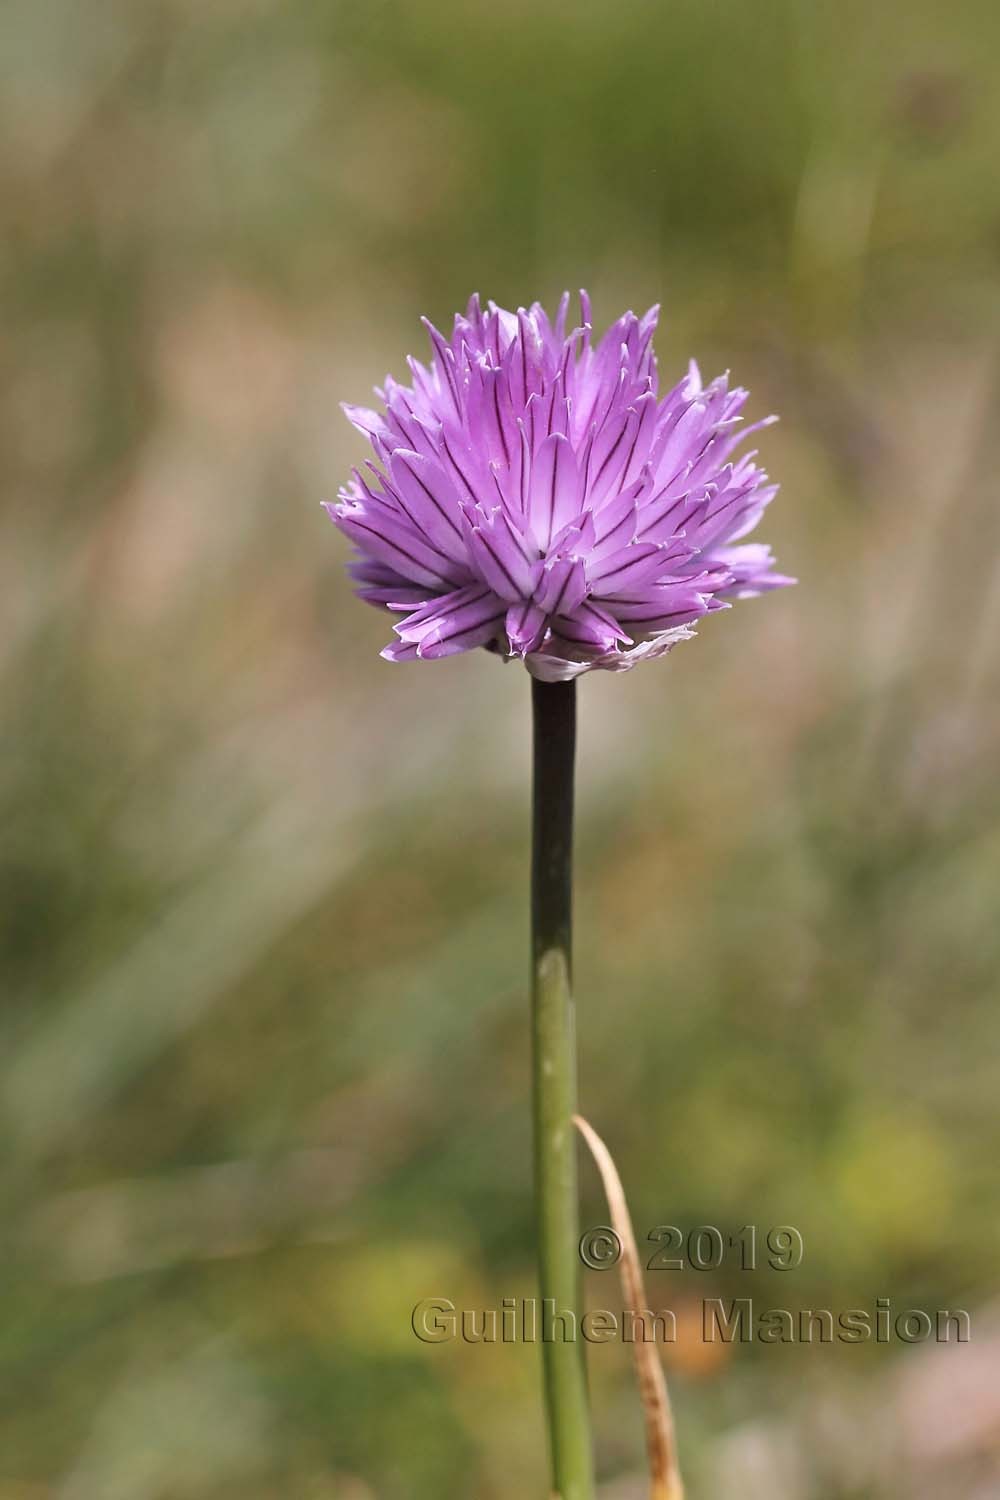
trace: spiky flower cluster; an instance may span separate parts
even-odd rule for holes
[[[523,660],[533,676],[559,681],[593,668],[620,670],[664,653],[691,633],[695,620],[737,599],[793,582],[774,572],[767,546],[734,543],[752,531],[776,490],[749,454],[731,457],[744,436],[775,418],[741,429],[739,414],[749,394],[721,377],[705,387],[694,362],[683,380],[660,397],[652,342],[658,308],[639,318],[627,312],[594,344],[588,297],[581,292],[582,325],[566,334],[567,296],[553,324],[538,304],[515,314],[473,298],[448,340],[427,322],[433,353],[428,367],[410,359],[412,386],[388,378],[379,395],[384,411],[346,406],[348,418],[370,438],[377,461],[355,475],[328,511],[359,551],[351,567],[361,597],[402,617],[383,656],[394,661],[444,657],[481,646]]]

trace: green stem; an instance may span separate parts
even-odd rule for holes
[[[571,930],[573,795],[576,718],[575,684],[532,681],[534,744],[532,876],[532,967],[533,1101],[536,1201],[546,1406],[554,1500],[592,1500],[594,1492],[592,1452],[580,1318],[581,1313],[576,1143],[571,1117],[576,1109],[575,1025],[571,983]],[[567,1326],[573,1337],[561,1337]],[[550,1315],[570,1314],[565,1320]]]

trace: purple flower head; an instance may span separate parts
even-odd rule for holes
[[[481,646],[523,660],[533,676],[563,680],[595,667],[619,671],[661,654],[691,635],[694,621],[726,604],[794,581],[775,573],[767,546],[735,543],[753,530],[776,490],[748,453],[732,457],[742,438],[775,418],[741,429],[739,414],[749,394],[722,376],[705,387],[693,361],[684,379],[660,397],[652,342],[658,308],[639,318],[627,312],[595,343],[592,339],[589,298],[581,292],[582,326],[566,334],[567,295],[553,324],[538,303],[515,314],[473,297],[448,340],[427,322],[433,353],[428,367],[410,359],[411,385],[388,379],[379,394],[384,411],[345,406],[348,417],[371,441],[377,461],[358,471],[328,511],[359,552],[351,567],[361,597],[402,617],[383,656],[392,661],[441,658]]]

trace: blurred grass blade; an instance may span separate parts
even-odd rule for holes
[[[636,1371],[644,1412],[651,1481],[650,1500],[683,1500],[684,1490],[677,1462],[675,1429],[663,1368],[655,1342],[638,1337],[633,1343]],[[607,1147],[588,1122],[576,1114],[573,1120],[590,1150],[601,1177],[613,1225],[621,1244],[621,1274],[625,1307],[639,1316],[647,1304],[637,1246],[621,1180]]]

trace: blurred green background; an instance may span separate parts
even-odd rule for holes
[[[3,214],[2,861],[0,1500],[509,1500],[545,1491],[537,1348],[417,1343],[409,1309],[431,1295],[477,1309],[532,1290],[526,983],[527,677],[481,654],[423,668],[381,663],[387,622],[350,596],[343,543],[320,510],[364,448],[338,411],[423,347],[420,313],[445,322],[475,288],[509,306],[587,285],[600,322],[661,299],[660,374],[672,383],[691,357],[752,387],[751,416],[782,412],[763,453],[783,489],[762,533],[802,586],[713,621],[662,664],[582,682],[577,956],[583,1108],[616,1153],[638,1228],[796,1224],[806,1240],[800,1269],[651,1275],[650,1301],[677,1309],[683,1335],[667,1355],[691,1495],[759,1500],[985,1500],[1000,1493],[998,890],[1000,886],[1000,512],[996,486],[1000,328],[1000,10],[989,0],[858,3],[596,0],[565,6],[168,0],[13,0],[0,56],[0,210]],[[970,1346],[706,1347],[698,1337],[698,1301],[721,1294],[780,1306],[969,1308]],[[591,1351],[599,1462],[607,1500],[644,1496],[643,1431],[626,1348]],[[585,1223],[607,1221],[595,1174],[583,1164]],[[614,1273],[592,1274],[590,1304],[615,1307]]]

